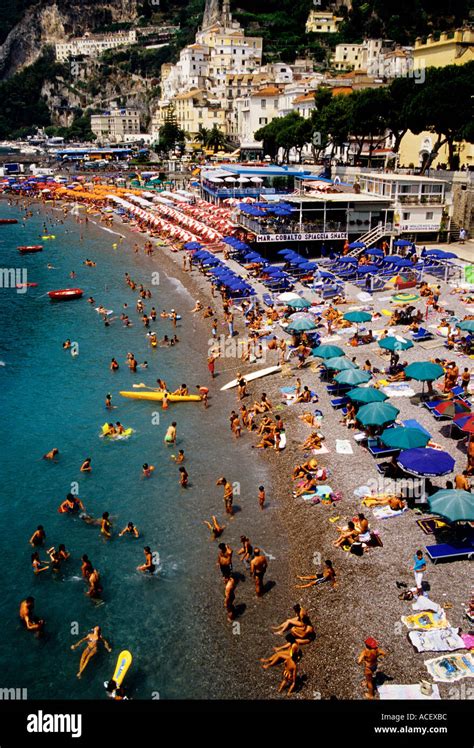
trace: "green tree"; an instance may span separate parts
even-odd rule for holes
[[[410,130],[416,134],[426,130],[436,135],[436,140],[430,155],[423,165],[421,173],[424,173],[435,159],[442,147],[446,145],[448,149],[448,159],[450,168],[454,168],[456,163],[456,144],[463,140],[474,142],[474,129],[472,125],[472,99],[474,95],[474,61],[462,65],[453,65],[442,68],[427,68],[424,84],[416,86],[417,91],[410,101],[408,112],[409,116]]]
[[[353,92],[350,97],[350,133],[354,139],[357,149],[355,159],[360,157],[364,144],[368,142],[368,164],[371,165],[371,159],[374,149],[386,141],[387,122],[385,112],[387,101],[387,91],[381,87],[373,89],[365,89]]]
[[[216,154],[219,149],[224,149],[227,142],[227,140],[223,132],[215,124],[209,132],[208,130],[206,138],[204,142],[205,147],[212,149]]]

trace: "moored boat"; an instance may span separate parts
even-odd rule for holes
[[[83,290],[76,288],[71,289],[62,289],[50,291],[49,290],[48,295],[52,301],[63,301],[81,298],[83,294]]]
[[[18,251],[23,254],[26,253],[32,253],[39,252],[43,250],[43,245],[23,245],[17,247]]]
[[[16,224],[18,223],[18,219],[10,219],[0,218],[0,225],[12,224]]]

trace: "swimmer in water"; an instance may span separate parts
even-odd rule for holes
[[[71,348],[71,341],[72,340],[68,339],[62,344],[63,349],[67,349]]]
[[[81,472],[92,472],[91,462],[91,458],[89,457],[84,460],[84,461],[81,466],[80,471]]]
[[[180,466],[179,471],[180,475],[179,480],[180,485],[184,488],[188,488],[189,477],[187,472],[184,466]]]
[[[80,510],[85,511],[85,508],[81,500],[76,496],[71,493],[69,493],[58,509],[58,513],[69,513],[69,514],[78,512]]]
[[[99,644],[102,643],[110,654],[112,650],[110,645],[103,637],[101,633],[101,629],[99,626],[95,626],[90,633],[76,643],[71,646],[71,650],[74,650],[83,643],[87,641],[87,646],[82,653],[78,672],[76,677],[80,679],[83,672],[92,658],[97,654]]]
[[[114,371],[118,371],[119,367],[119,365],[115,358],[113,358],[111,359],[110,370]]]
[[[49,565],[45,560],[44,562],[40,559],[38,551],[35,551],[31,556],[31,562],[34,574],[37,575],[42,572],[49,569]]]
[[[113,408],[112,403],[112,397],[110,393],[106,394],[105,402],[105,406],[107,409],[111,409]]]
[[[100,584],[100,575],[98,569],[93,569],[88,578],[89,588],[86,594],[90,597],[94,599],[99,599],[103,589]]]
[[[112,536],[112,525],[109,519],[109,512],[103,512],[102,519],[100,525],[101,529],[100,531],[102,535],[104,535],[109,540]]]
[[[221,535],[225,528],[225,525],[220,526],[215,515],[211,516],[212,521],[212,525],[209,521],[204,521],[204,524],[209,528],[213,540],[217,539]]]
[[[39,525],[29,540],[29,544],[34,547],[42,546],[47,534],[45,533],[43,525]]]
[[[127,526],[119,533],[119,537],[121,537],[125,535],[125,534],[129,534],[136,538],[137,538],[139,537],[139,533],[138,528],[132,523],[134,522],[128,522]]]
[[[184,462],[185,458],[184,450],[181,449],[178,451],[178,455],[172,455],[171,457],[177,464],[182,463]]]
[[[37,637],[41,636],[44,630],[45,621],[35,616],[34,611],[35,600],[31,595],[21,602],[19,613],[21,621],[27,630],[34,632]]]
[[[203,402],[204,408],[208,408],[208,398],[209,388],[206,387],[201,385],[196,385],[196,387]]]
[[[153,465],[150,466],[148,463],[144,463],[142,467],[142,477],[145,478],[149,478],[151,477],[154,470],[155,469]]]
[[[57,462],[54,458],[56,457],[55,456],[59,454],[59,450],[56,448],[54,448],[48,452],[44,455],[42,459],[47,460],[54,461],[52,462]]]
[[[156,568],[153,562],[153,555],[149,546],[144,547],[145,560],[145,564],[138,566],[137,570],[144,573],[148,573],[152,574]]]
[[[164,438],[165,443],[170,444],[176,444],[177,432],[177,424],[176,422],[172,422],[172,423],[168,428]]]

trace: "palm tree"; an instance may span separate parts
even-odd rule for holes
[[[220,149],[225,147],[227,141],[225,136],[223,132],[215,124],[212,129],[208,132],[208,136],[203,144],[208,148],[212,148],[215,154]]]
[[[194,136],[193,141],[196,143],[200,143],[202,147],[208,140],[210,134],[210,130],[204,127],[200,124],[198,133]]]

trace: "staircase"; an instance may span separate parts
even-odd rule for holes
[[[358,238],[357,241],[365,243],[365,248],[361,248],[352,250],[349,254],[351,256],[357,256],[365,251],[366,248],[371,246],[387,235],[387,228],[382,224],[377,226]]]

